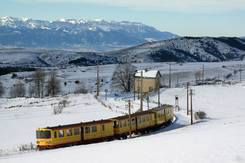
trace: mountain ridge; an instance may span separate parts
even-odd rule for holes
[[[41,20],[37,20],[25,18],[4,17],[0,17],[0,35],[5,37],[0,37],[0,44],[7,46],[28,47],[46,48],[67,49],[77,49],[85,51],[105,51],[119,49],[136,45],[146,42],[160,40],[169,39],[178,37],[178,36],[169,32],[162,32],[151,26],[136,22],[122,21],[119,22],[115,21],[95,20],[93,21],[81,19],[62,19],[53,21]]]
[[[163,41],[150,42],[124,49],[114,51],[102,52],[84,52],[73,50],[74,51],[60,50],[41,49],[23,48],[0,48],[0,67],[9,66],[43,67],[64,67],[72,65],[81,66],[94,66],[98,60],[102,64],[114,64],[128,62],[138,63],[155,62],[217,62],[228,61],[245,60],[245,40],[235,37],[182,37]]]

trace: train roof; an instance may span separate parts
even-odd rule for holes
[[[47,127],[47,129],[58,130],[56,129],[70,128],[74,128],[82,126],[82,123],[78,123],[74,124],[60,125],[51,127]]]
[[[153,113],[149,110],[145,110],[147,111],[138,112],[131,114],[131,118],[133,118],[137,116],[144,115],[144,114]],[[119,120],[125,119],[129,118],[129,115],[122,115],[124,116],[120,116],[112,118],[110,119]]]
[[[171,105],[163,104],[165,105],[161,105],[160,107],[153,108],[149,110],[151,111],[157,111],[171,107],[174,107]]]
[[[82,125],[86,125],[97,124],[101,124],[113,122],[111,121],[113,120],[109,119],[102,120],[104,119],[95,121],[86,122],[82,122]]]
[[[103,120],[103,119],[101,120],[94,121],[84,122],[74,124],[62,125],[60,125],[51,127],[47,127],[47,129],[58,130],[58,129],[69,128],[73,128],[80,127],[85,125],[98,124],[102,124],[112,122],[112,120],[110,119]]]

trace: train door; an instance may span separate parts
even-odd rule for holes
[[[84,130],[82,125],[81,127],[81,144],[83,144],[84,140]]]

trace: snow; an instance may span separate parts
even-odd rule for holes
[[[137,70],[136,74],[134,75],[137,77],[141,77],[141,71],[142,73],[142,77],[155,78],[156,77],[158,72],[160,71],[157,70]]]
[[[35,143],[35,129],[42,127],[61,125],[74,123],[78,123],[84,121],[90,121],[98,119],[105,119],[110,117],[120,115],[113,112],[109,109],[100,104],[92,95],[71,95],[73,94],[62,97],[38,99],[34,98],[30,98],[26,99],[24,98],[8,99],[4,98],[0,99],[0,120],[1,124],[0,129],[1,131],[5,131],[6,134],[1,135],[0,149],[13,149],[23,144],[27,144],[31,142]],[[58,105],[58,102],[65,99],[70,103],[64,110],[62,114],[58,115],[53,115],[53,108]],[[16,133],[18,135],[16,138]]]
[[[161,89],[161,103],[175,105],[174,97],[178,94],[181,111],[175,113],[177,118],[173,125],[150,134],[142,136],[137,136],[131,139],[98,143],[38,152],[34,151],[30,151],[25,153],[19,152],[17,148],[24,144],[35,143],[35,128],[51,126],[103,119],[126,114],[127,112],[127,100],[131,98],[132,106],[132,112],[138,111],[140,104],[139,100],[133,101],[133,94],[119,94],[115,97],[115,92],[109,92],[106,101],[104,89],[109,89],[110,79],[116,65],[104,65],[100,67],[101,78],[105,80],[101,89],[101,94],[98,100],[94,98],[93,94],[81,95],[76,95],[72,94],[51,98],[45,98],[41,99],[33,98],[18,98],[14,99],[4,98],[0,98],[0,130],[2,133],[0,136],[0,163],[6,163],[25,162],[30,163],[57,162],[63,163],[70,162],[89,162],[93,163],[116,162],[120,163],[131,162],[143,162],[195,163],[199,162],[212,163],[241,163],[245,162],[245,143],[244,139],[245,135],[245,82],[233,85],[217,85],[195,86],[190,87],[194,89],[193,104],[194,111],[203,111],[207,114],[208,118],[204,120],[198,121],[192,126],[190,124],[190,117],[186,117],[186,88],[181,88]],[[205,66],[205,78],[219,77],[223,79],[223,75],[230,73],[245,61],[242,62],[202,63],[189,63],[181,65],[179,64],[172,65],[172,70],[173,74],[184,74],[179,80],[179,82],[194,81],[193,73],[202,68],[203,63]],[[95,66],[87,67],[72,67],[58,70],[58,76],[63,81],[67,81],[68,85],[63,91],[67,93],[75,87],[74,81],[79,80],[85,83],[88,87],[95,88],[96,70]],[[134,64],[139,69],[159,70],[163,76],[168,74],[168,64],[164,63],[143,63],[145,64]],[[65,99],[70,102],[61,115],[53,115],[53,108],[60,101]],[[4,85],[12,82],[11,74],[5,75],[0,78]],[[151,93],[150,98],[150,108],[155,107],[157,100],[157,96]],[[21,77],[29,76],[31,73],[24,72],[17,75]],[[239,79],[238,74],[233,76],[232,81]],[[147,104],[145,100],[143,104],[145,110],[147,110]],[[245,75],[243,70],[243,80]]]
[[[210,163],[217,162],[228,163],[241,162],[245,162],[245,143],[244,139],[245,133],[245,102],[243,98],[245,97],[245,83],[234,85],[201,86],[193,87],[195,94],[193,97],[193,105],[194,111],[203,110],[208,114],[208,119],[197,122],[193,125],[189,125],[191,119],[185,115],[186,101],[186,88],[173,88],[162,91],[161,98],[162,103],[174,104],[174,96],[179,95],[181,112],[176,112],[177,119],[174,124],[166,128],[147,135],[125,140],[117,140],[108,142],[64,148],[39,152],[32,152],[0,157],[0,162],[8,163],[21,162],[41,163],[46,162],[87,162],[96,163],[117,162],[121,163],[130,162],[147,162],[193,163],[200,162]],[[12,142],[8,140],[11,138],[21,139],[29,141],[29,134],[34,136],[33,130],[35,125],[50,125],[58,120],[62,120],[66,117],[65,121],[75,121],[83,117],[74,113],[78,104],[84,106],[85,102],[94,103],[93,98],[89,94],[89,100],[85,99],[86,95],[80,97],[73,100],[74,104],[73,108],[70,114],[66,113],[59,115],[63,118],[57,118],[48,112],[48,108],[40,106],[46,103],[50,104],[49,99],[44,99],[46,102],[38,104],[39,107],[27,107],[31,110],[37,110],[37,113],[30,111],[22,108],[8,109],[1,109],[1,126],[1,131],[8,131],[8,136],[1,134],[1,146],[11,146]],[[104,115],[111,116],[106,108],[102,107],[98,109],[97,105],[91,105],[89,110],[87,107],[82,113],[88,118],[95,118],[94,113],[98,113],[100,116]],[[31,100],[18,99],[14,99],[6,104],[6,99],[1,99],[1,105],[7,106],[16,105],[22,100],[23,106]],[[158,97],[150,97],[154,100]],[[72,96],[71,99],[76,97]],[[79,110],[77,113],[84,109]]]

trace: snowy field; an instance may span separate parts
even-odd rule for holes
[[[117,162],[121,163],[130,162],[141,162],[194,163],[229,163],[238,162],[245,163],[245,92],[245,82],[232,85],[219,85],[193,86],[194,92],[193,101],[194,111],[203,111],[207,113],[208,118],[202,121],[198,121],[192,126],[190,126],[190,117],[186,117],[186,90],[184,87],[167,89],[161,89],[161,103],[175,105],[174,97],[178,94],[181,111],[175,113],[177,118],[173,125],[151,134],[124,140],[99,143],[45,151],[38,152],[34,151],[18,152],[20,146],[35,143],[35,130],[40,127],[69,124],[85,121],[104,119],[128,113],[127,112],[127,100],[131,99],[133,112],[138,111],[140,102],[137,100],[133,102],[133,96],[129,94],[120,94],[120,96],[115,96],[115,92],[110,91],[111,77],[116,65],[104,65],[100,67],[100,75],[103,80],[101,91],[101,95],[98,100],[94,96],[93,92],[96,88],[96,67],[92,66],[86,67],[72,67],[58,70],[59,79],[63,82],[67,82],[67,86],[63,86],[62,90],[63,96],[52,98],[47,97],[42,99],[34,98],[18,98],[12,99],[6,98],[0,98],[0,129],[2,133],[0,136],[0,163],[28,162],[33,163],[56,162],[62,163],[73,162],[87,162],[92,163]],[[172,65],[172,79],[173,87],[175,86],[178,78],[178,83],[184,83],[195,80],[194,73],[201,70],[203,63],[205,66],[205,78],[214,78],[223,79],[225,75],[231,73],[233,74],[229,81],[239,81],[239,73],[234,73],[241,65],[245,66],[245,61],[239,62],[201,63],[194,63],[176,64]],[[159,69],[164,78],[164,82],[168,83],[168,72],[169,65],[165,63],[146,63],[142,64],[134,64],[139,69]],[[92,93],[83,95],[68,94],[76,89],[75,80],[83,81]],[[53,109],[61,100],[66,100],[70,103],[64,109],[62,114],[56,115],[53,114]],[[3,86],[8,90],[14,82],[10,75],[0,76]],[[150,95],[150,108],[156,106],[157,98],[155,95]],[[17,75],[22,78],[27,78],[32,74],[29,72],[22,72]],[[106,101],[104,90],[109,89],[107,101]],[[242,80],[245,81],[245,70],[242,73]],[[147,110],[147,105],[144,100],[144,109]]]
[[[108,142],[64,148],[38,152],[33,151],[25,153],[13,154],[0,156],[0,163],[28,162],[33,163],[56,162],[62,163],[73,162],[105,163],[112,162],[117,162],[121,163],[130,162],[139,162],[143,163],[156,162],[181,163],[235,163],[245,163],[245,143],[244,139],[245,135],[245,83],[241,84],[231,85],[201,86],[193,87],[195,94],[193,98],[193,103],[194,111],[204,111],[208,114],[208,119],[197,122],[193,125],[189,125],[191,119],[185,115],[186,111],[186,88],[173,88],[162,91],[161,98],[162,103],[174,104],[174,96],[178,95],[180,99],[180,106],[182,110],[176,113],[177,119],[175,123],[169,127],[148,135],[125,140],[119,140]],[[125,107],[122,101],[116,101],[111,110],[102,106],[91,95],[77,96],[71,95],[66,98],[71,101],[70,106],[60,115],[53,115],[50,109],[50,105],[61,99],[44,99],[40,100],[32,99],[16,99],[5,101],[8,99],[1,99],[1,117],[0,121],[2,134],[0,135],[1,147],[7,149],[13,148],[18,144],[34,141],[35,131],[35,127],[43,127],[60,123],[69,123],[83,120],[98,119],[98,117],[104,118],[121,114],[115,111],[115,108]],[[113,102],[109,99],[105,103],[109,104]],[[151,97],[151,100],[155,101],[157,97]]]

